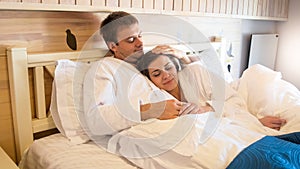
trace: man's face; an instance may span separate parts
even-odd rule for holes
[[[109,48],[113,51],[116,58],[127,61],[127,62],[135,64],[138,58],[142,55],[143,55],[143,44],[141,34],[141,32],[139,28],[139,26],[137,23],[129,26],[124,26],[120,27],[117,33],[117,37],[118,43]]]

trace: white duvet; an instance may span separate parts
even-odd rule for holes
[[[210,112],[198,115],[187,115],[171,120],[149,120],[142,124],[136,125],[115,135],[110,139],[108,149],[111,152],[119,154],[125,157],[132,162],[142,168],[226,168],[235,157],[239,153],[248,146],[266,135],[277,135],[285,132],[276,131],[263,126],[254,115],[247,111],[247,106],[243,97],[240,97],[238,93],[230,88],[226,88],[221,96],[214,94],[212,90],[203,89],[202,92],[191,92],[194,96],[190,97],[185,95],[187,99],[192,98],[212,99],[216,102],[225,101],[221,107],[216,107],[223,112]],[[199,65],[193,64],[190,68],[189,72],[195,75],[193,77],[199,84],[209,80],[198,74],[194,70],[199,69]],[[241,92],[245,90],[250,93],[254,93],[243,87],[245,79],[241,78],[239,87],[237,91]],[[212,119],[216,122],[208,124]],[[208,139],[201,139],[204,135]],[[182,77],[188,77],[187,73]],[[217,79],[214,77],[208,77],[211,79]],[[185,80],[190,84],[191,80]],[[215,106],[214,101],[211,105]],[[208,85],[206,88],[210,88]]]
[[[109,143],[109,151],[120,154],[140,167],[149,169],[150,168],[225,168],[235,157],[243,149],[264,136],[262,133],[251,131],[242,127],[228,118],[223,118],[214,132],[205,142],[200,142],[200,138],[204,131],[205,124],[208,117],[211,112],[197,115],[187,115],[176,119],[163,121],[159,120],[155,120],[148,123],[135,126],[112,137]]]
[[[280,130],[281,133],[286,133],[300,131],[300,91],[292,84],[282,79],[281,73],[272,70],[264,66],[258,64],[253,66],[252,66],[245,71],[235,87],[238,92],[243,98],[246,102],[248,107],[249,112],[258,118],[261,118],[267,116],[276,116],[285,119],[287,122]]]

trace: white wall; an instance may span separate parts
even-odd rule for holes
[[[279,45],[276,64],[276,70],[282,72],[283,76],[284,79],[292,83],[299,89],[300,89],[300,37],[300,19],[298,18],[300,15],[300,11],[299,9],[300,5],[300,1],[298,0],[290,0],[289,2],[289,6],[288,21],[286,22],[278,22],[277,24],[277,28],[279,35],[280,33]]]
[[[240,72],[240,76],[242,72],[242,71],[246,69],[248,67],[249,51],[251,38],[251,34],[270,33],[277,33],[276,30],[276,22],[274,21],[269,21],[249,20],[242,20],[242,26],[241,43],[242,41],[241,49],[241,53]]]

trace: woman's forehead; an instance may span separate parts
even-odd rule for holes
[[[158,57],[149,64],[149,68],[154,68],[158,69],[156,68],[162,69],[167,63],[171,62],[171,61],[168,56],[163,55],[159,55]]]

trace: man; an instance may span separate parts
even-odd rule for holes
[[[111,135],[119,131],[141,122],[141,120],[146,120],[151,118],[166,119],[170,119],[178,117],[179,111],[185,111],[185,115],[196,111],[200,111],[200,108],[194,104],[189,104],[189,107],[185,106],[179,101],[173,98],[165,92],[160,90],[148,80],[138,72],[134,66],[139,57],[143,54],[143,44],[141,32],[139,28],[138,21],[135,17],[125,12],[112,12],[102,23],[100,32],[114,58],[110,57],[105,58],[94,64],[87,73],[84,85],[84,105],[86,116],[86,120],[89,128],[93,134],[100,135]],[[181,59],[189,63],[189,60],[182,52],[165,45],[155,47],[152,52],[161,53],[170,53]]]

